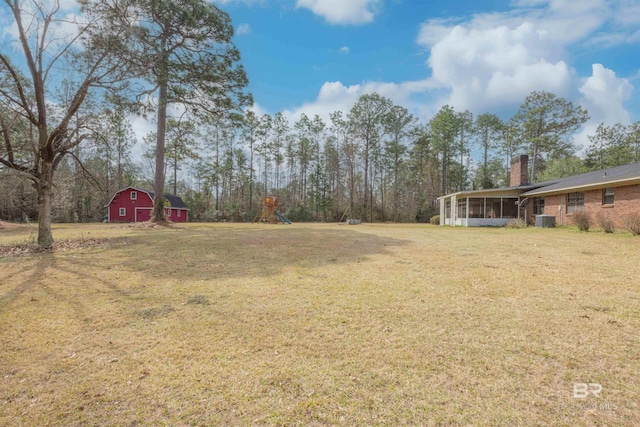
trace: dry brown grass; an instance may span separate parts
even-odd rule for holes
[[[128,426],[139,425],[283,425],[574,426],[579,425],[640,426],[640,283],[640,242],[629,234],[579,233],[573,229],[456,229],[417,225],[363,225],[356,227],[296,224],[289,226],[226,224],[190,224],[181,228],[128,229],[101,223],[89,226],[56,226],[54,238],[125,238],[128,243],[0,259],[0,425]],[[602,398],[573,399],[573,383],[602,383]],[[0,244],[25,241],[27,233],[0,233]]]

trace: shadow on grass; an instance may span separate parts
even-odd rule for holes
[[[7,263],[0,280],[9,285],[0,286],[0,312],[4,311],[21,295],[41,292],[56,293],[51,285],[58,277],[72,287],[82,287],[81,294],[89,292],[105,292],[116,298],[135,299],[139,289],[159,281],[174,280],[178,282],[194,280],[211,280],[227,278],[251,279],[279,274],[286,268],[294,267],[310,271],[345,263],[360,263],[377,254],[385,253],[390,247],[406,245],[409,241],[365,234],[352,230],[342,229],[263,227],[250,228],[199,227],[195,228],[145,230],[133,237],[126,238],[127,243],[110,246],[96,250],[89,249],[72,252],[41,253],[15,259]],[[62,304],[70,305],[79,315],[84,311],[82,299],[71,298],[67,292],[50,296]],[[131,277],[143,277],[144,283],[130,283],[126,277],[129,272]],[[115,270],[125,277],[126,285],[112,275]]]
[[[348,230],[259,227],[252,229],[222,229],[218,228],[186,229],[175,232],[154,231],[135,240],[119,254],[121,267],[133,271],[145,271],[150,278],[173,278],[178,280],[227,278],[232,277],[245,278],[270,276],[281,272],[287,267],[300,267],[309,269],[320,268],[334,264],[365,261],[368,257],[386,252],[389,247],[405,245],[409,241],[397,239],[389,239]]]
[[[92,293],[98,292],[127,297],[131,293],[101,274],[102,264],[97,258],[68,256],[53,252],[39,252],[27,257],[17,257],[13,259],[16,265],[12,266],[6,264],[0,281],[10,285],[0,286],[0,313],[6,310],[23,295],[27,297],[27,301],[38,302],[41,298],[49,302],[54,301],[58,305],[66,310],[72,310],[76,316],[81,316],[87,312],[86,304],[91,304],[90,300],[85,299],[87,292]],[[65,285],[70,288],[70,293],[62,290]],[[76,292],[71,291],[75,288]]]

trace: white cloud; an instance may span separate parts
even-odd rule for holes
[[[640,41],[640,30],[632,34],[628,34],[617,32],[600,34],[593,37],[586,43],[590,47],[597,47],[608,48],[619,45],[627,43],[632,44]]]
[[[578,1],[570,0],[550,0],[547,7],[539,17],[536,23],[540,28],[548,33],[552,39],[564,43],[569,43],[582,40],[604,24],[613,15],[610,6],[606,0],[582,0]]]
[[[427,113],[424,103],[415,102],[412,98],[435,88],[430,80],[419,80],[400,83],[378,82],[367,82],[360,84],[346,86],[339,81],[333,82],[324,82],[315,100],[303,104],[293,109],[284,111],[283,114],[292,122],[297,121],[302,113],[312,117],[317,114],[327,123],[329,123],[331,113],[335,111],[342,111],[345,115],[363,94],[377,93],[392,100],[396,104],[401,105],[411,110],[414,114],[424,117],[423,113]],[[429,115],[435,111],[428,110]]]
[[[640,42],[640,30],[637,29],[640,24],[640,3],[636,0],[620,0],[612,3],[612,24],[610,28],[595,35],[589,39],[587,45],[591,47],[596,47],[607,48],[618,45],[627,44],[635,44]]]
[[[430,50],[428,62],[434,82],[450,94],[442,102],[452,104],[455,108],[486,111],[491,108],[517,106],[533,90],[545,90],[567,98],[576,90],[578,82],[575,70],[566,62],[567,50],[573,44],[585,41],[614,16],[614,12],[610,4],[604,0],[586,0],[578,2],[569,0],[518,0],[512,2],[513,10],[506,12],[479,14],[466,19],[430,20],[421,25],[417,43]]]
[[[63,50],[73,43],[78,44],[74,39],[78,34],[79,30],[88,23],[80,13],[76,2],[71,0],[63,0],[58,4],[49,0],[40,3],[32,1],[22,3],[20,7],[23,30],[32,45],[41,43],[43,28],[42,15],[55,12],[52,20],[48,23],[46,36],[44,42],[51,57],[57,57],[53,52]],[[21,52],[22,47],[19,41],[20,31],[14,18],[8,20],[2,16],[0,23],[2,33],[10,39],[13,47]]]
[[[249,5],[258,4],[266,2],[268,0],[211,0],[215,3],[225,5],[233,3],[243,3]]]
[[[590,119],[576,137],[576,142],[584,148],[589,147],[588,135],[593,135],[599,124],[612,125],[617,123],[626,124],[631,123],[631,116],[624,106],[624,102],[631,98],[634,87],[627,79],[617,77],[614,71],[606,68],[600,64],[593,64],[591,76],[585,79],[579,90],[583,96],[580,104],[590,112]]]
[[[359,25],[372,22],[380,8],[381,0],[297,0],[296,4],[296,8],[305,8],[311,10],[313,13],[322,17],[330,24],[348,24]]]
[[[630,115],[623,105],[631,96],[633,89],[633,85],[626,79],[617,77],[614,71],[606,68],[600,64],[593,64],[592,69],[592,75],[584,81],[584,83],[580,88],[580,92],[584,95],[583,104],[589,111],[592,119],[599,123],[604,122],[609,124],[618,123],[628,124],[631,120]]]
[[[155,121],[133,114],[127,117],[132,127],[133,132],[136,138],[136,142],[131,150],[132,159],[136,162],[142,161],[145,152],[150,147],[143,142],[143,138],[152,132],[156,132],[157,128]]]
[[[576,100],[576,93],[582,92],[584,99],[579,101],[594,117],[589,124],[609,120],[620,122],[630,119],[624,105],[632,89],[631,83],[599,65],[594,65],[592,77],[581,80],[568,61],[568,50],[578,43],[585,44],[598,35],[607,36],[603,29],[613,21],[615,12],[611,3],[600,0],[586,0],[579,2],[568,0],[519,0],[511,3],[515,8],[507,12],[474,15],[470,17],[432,20],[425,22],[420,29],[416,42],[427,49],[429,54],[427,64],[431,71],[431,77],[410,82],[369,82],[348,86],[338,81],[324,83],[315,99],[286,111],[289,120],[297,120],[302,112],[310,116],[317,114],[327,120],[331,112],[340,110],[346,113],[361,95],[375,91],[406,107],[426,121],[444,104],[453,105],[457,110],[468,109],[475,113],[516,111],[518,107],[532,91],[548,91],[571,100]],[[622,0],[630,11],[635,11],[637,2]]]
[[[350,52],[350,50],[348,46],[344,46],[339,49],[339,52],[345,54],[349,54]]]
[[[458,109],[475,109],[520,103],[532,90],[546,90],[563,96],[571,84],[572,72],[567,64],[561,60],[548,34],[529,22],[524,22],[515,27],[502,26],[476,29],[474,25],[466,26],[458,25],[447,28],[437,21],[434,26],[423,25],[418,41],[431,47],[431,54],[427,63],[432,71],[432,78],[440,87],[450,90],[450,97],[446,102]]]
[[[256,114],[257,117],[262,117],[263,115],[268,113],[266,109],[265,109],[260,105],[256,102],[251,106],[247,108],[247,110],[252,111]]]
[[[252,33],[251,32],[251,27],[250,25],[246,23],[243,23],[239,25],[236,30],[236,35],[241,36],[239,35],[244,35]]]
[[[636,27],[640,22],[640,3],[636,0],[620,0],[614,3],[615,17],[615,21],[625,26],[631,26]]]

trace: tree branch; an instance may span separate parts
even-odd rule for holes
[[[14,102],[18,105],[24,110],[27,115],[27,117],[34,125],[38,125],[38,120],[33,114],[33,113],[29,107],[29,104],[26,97],[24,89],[20,81],[19,75],[13,67],[8,59],[4,54],[0,53],[0,60],[4,65],[10,74],[12,79],[16,85],[20,99],[20,101],[14,100],[13,101],[13,97],[6,96],[6,91],[2,90],[3,95],[4,95],[12,102]]]

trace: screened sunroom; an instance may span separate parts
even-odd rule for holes
[[[483,190],[459,192],[438,198],[440,206],[440,225],[459,226],[504,226],[510,221],[520,216],[519,197],[522,189],[497,189],[493,190]]]

